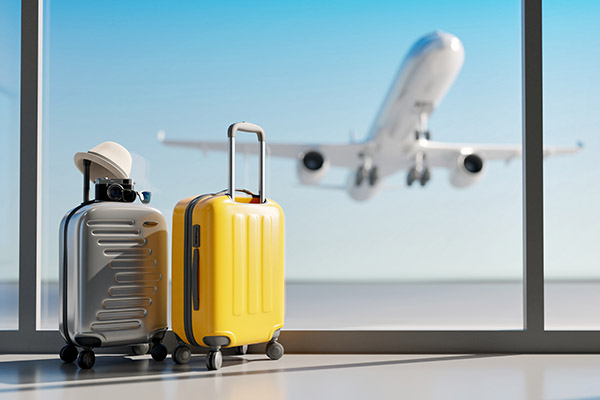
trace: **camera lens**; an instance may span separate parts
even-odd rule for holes
[[[114,183],[110,185],[107,190],[107,194],[109,199],[118,201],[122,199],[123,193],[123,187],[119,184]]]

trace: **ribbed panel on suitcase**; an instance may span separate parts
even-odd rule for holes
[[[102,307],[107,310],[96,313],[97,322],[91,324],[92,330],[100,332],[139,328],[142,324],[141,320],[149,313],[147,308],[152,302],[150,296],[158,291],[158,283],[163,277],[157,270],[158,261],[153,257],[153,249],[148,246],[147,240],[143,237],[141,229],[135,228],[135,221],[131,219],[114,220],[109,219],[101,220],[96,219],[87,221],[87,226],[91,229],[90,236],[96,238],[97,245],[103,249],[104,261],[113,272],[116,285],[108,287],[107,296],[102,302]]]
[[[272,217],[266,216],[236,214],[233,219],[233,247],[233,315],[239,316],[245,313],[251,314],[271,312],[273,308],[272,263],[271,257],[274,244],[272,240]]]

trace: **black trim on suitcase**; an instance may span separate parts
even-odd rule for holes
[[[183,297],[184,311],[184,329],[187,340],[191,345],[198,346],[202,346],[195,339],[193,334],[192,305],[195,310],[199,310],[199,290],[198,286],[199,262],[199,256],[197,269],[191,259],[193,243],[193,214],[194,208],[199,201],[210,196],[216,196],[227,193],[225,190],[220,192],[212,194],[206,194],[198,196],[190,201],[186,207],[184,218],[184,246],[183,250],[184,266],[184,293]]]
[[[67,303],[68,295],[67,297],[68,289],[67,291],[68,275],[68,265],[67,238],[68,226],[70,221],[74,214],[82,208],[90,204],[94,203],[94,201],[88,201],[82,203],[71,211],[65,220],[64,228],[63,245],[63,299],[62,297],[63,305],[63,335],[68,345],[75,345],[71,339],[68,330],[68,318]]]
[[[64,228],[63,247],[63,327],[63,335],[68,345],[74,345],[68,333],[68,320],[67,303],[68,295],[67,297],[68,289],[67,291],[68,274],[67,239],[68,225],[73,215],[79,210],[85,206],[95,202],[89,200],[89,186],[91,161],[86,158],[83,162],[83,199],[82,203],[71,211],[65,220]]]
[[[193,274],[191,270],[193,267],[190,261],[190,256],[192,245],[192,237],[191,233],[192,229],[192,222],[193,210],[196,204],[202,199],[211,195],[206,193],[195,198],[186,206],[184,221],[184,247],[183,251],[184,265],[184,292],[183,296],[184,312],[184,325],[185,335],[189,343],[195,346],[199,346],[195,339],[193,334],[192,315],[191,305],[189,300],[191,296],[193,281]]]

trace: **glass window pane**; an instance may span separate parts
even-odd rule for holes
[[[597,183],[598,172],[597,158],[600,154],[598,128],[600,124],[600,116],[595,108],[599,103],[597,95],[600,90],[600,80],[597,72],[600,66],[600,52],[587,40],[600,35],[600,27],[597,22],[600,12],[599,2],[582,0],[570,1],[543,1],[543,17],[544,139],[545,145],[564,146],[576,149],[579,142],[583,146],[579,153],[554,159],[546,163],[544,173],[545,227],[546,328],[554,330],[579,330],[600,329],[600,316],[597,311],[600,290],[599,248],[596,243],[600,237],[600,211],[598,207],[600,196]]]
[[[254,121],[266,128],[268,143],[308,143],[307,147],[296,148],[289,159],[277,158],[274,146],[268,159],[267,195],[281,204],[286,214],[287,327],[297,329],[522,329],[521,168],[518,158],[504,166],[505,155],[477,145],[504,144],[518,148],[521,142],[520,2],[351,2],[237,2],[219,3],[150,1],[138,2],[82,2],[71,0],[46,1],[49,20],[44,138],[44,267],[46,327],[55,328],[57,264],[57,228],[62,215],[80,200],[80,174],[72,164],[72,156],[105,140],[116,140],[134,153],[134,177],[139,188],[153,190],[153,204],[169,218],[176,201],[191,195],[218,191],[227,185],[227,154],[163,145],[155,137],[163,129],[168,139],[225,141],[227,125],[238,120]],[[416,92],[386,119],[397,137],[390,141],[384,128],[374,131],[381,138],[356,150],[369,136],[373,122],[401,67],[398,88],[417,81]],[[324,164],[334,164],[315,187],[300,185],[298,180],[310,181],[306,170],[297,177],[308,148],[325,154]],[[253,190],[256,186],[255,157],[240,157],[238,183]],[[353,187],[364,170],[363,183],[380,184],[371,199],[360,202],[362,188]],[[453,72],[461,69],[462,57],[437,63],[436,51],[459,52],[464,48],[464,65],[455,82]],[[408,172],[417,165],[426,187],[418,180],[406,188]],[[416,130],[426,143],[430,131],[434,142],[416,149]],[[342,152],[318,146],[329,143],[343,143]],[[420,122],[420,114],[428,115],[434,109],[427,129]],[[422,164],[419,160],[425,146],[440,149],[428,151]],[[245,15],[244,19],[225,25],[232,15]],[[404,99],[400,88],[391,96]],[[426,182],[426,167],[432,179]]]
[[[2,224],[0,231],[0,302],[1,306],[0,319],[0,329],[18,329],[18,309],[19,243],[18,237],[19,199],[19,148],[20,104],[20,50],[21,14],[20,10],[21,2],[17,0],[7,0],[0,2],[0,182],[2,182],[2,200],[0,200],[0,220]]]

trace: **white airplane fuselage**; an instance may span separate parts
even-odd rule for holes
[[[378,144],[364,155],[364,165],[367,169],[378,165],[377,174],[379,178],[422,161],[417,159],[419,146],[418,133],[425,133],[428,118],[438,105],[454,82],[464,62],[464,49],[460,40],[454,35],[438,31],[422,38],[413,45],[403,62],[377,116],[366,140]],[[347,188],[349,193],[355,200],[364,201],[375,195],[381,187],[378,182],[357,179],[356,174],[361,173],[359,164],[358,172],[350,174]]]
[[[298,177],[301,184],[318,186],[331,166],[345,168],[351,172],[345,188],[353,200],[362,201],[370,199],[381,189],[384,178],[400,171],[406,171],[406,185],[411,186],[417,182],[423,187],[429,182],[432,169],[446,169],[451,186],[458,188],[466,188],[484,177],[488,161],[497,160],[509,161],[522,156],[521,144],[451,143],[431,140],[427,125],[430,116],[438,106],[454,82],[463,65],[465,53],[461,40],[449,33],[438,31],[424,36],[413,45],[404,59],[369,132],[364,141],[338,144],[277,143],[269,142],[267,146],[269,156],[288,158],[296,160]],[[228,151],[227,142],[166,140],[164,132],[159,132],[158,139],[167,145],[218,151]],[[575,147],[544,147],[544,157],[561,154],[575,154],[583,148],[579,144]],[[253,154],[257,153],[258,146],[241,143],[236,147],[236,151]]]

